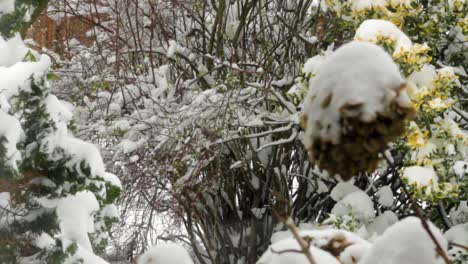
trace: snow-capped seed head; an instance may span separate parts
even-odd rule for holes
[[[377,168],[379,160],[378,153],[384,150],[388,142],[393,140],[404,132],[404,119],[412,119],[415,115],[415,111],[406,92],[406,84],[391,56],[380,47],[373,44],[353,41],[342,46],[326,59],[311,82],[303,107],[303,113],[301,117],[301,124],[305,130],[304,139],[305,146],[309,152],[309,157],[321,167],[333,174],[340,174],[341,178],[347,180],[360,172],[371,172]]]

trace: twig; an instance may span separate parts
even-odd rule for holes
[[[463,245],[453,242],[449,242],[449,246],[451,246],[461,248],[467,251],[468,251],[468,246]]]
[[[273,248],[269,249],[272,250],[270,251],[276,254],[294,253],[301,253],[301,254],[303,253],[302,250],[287,249],[288,250],[278,250],[280,251],[274,250]]]
[[[443,258],[445,263],[448,264],[452,264],[446,253],[446,252],[437,240],[435,236],[432,231],[431,231],[427,220],[423,215],[420,208],[418,206],[412,197],[407,189],[405,182],[404,182],[402,178],[401,182],[403,191],[404,191],[414,210],[416,214],[416,215],[420,220],[423,227],[430,237],[431,239],[434,243],[436,247],[437,254]]]
[[[468,75],[467,75],[463,72],[460,70],[456,70],[456,68],[449,66],[444,64],[439,61],[437,61],[436,64],[437,66],[442,67],[451,67],[455,72],[454,71],[455,75],[456,75],[460,78],[466,80],[468,80]]]
[[[298,251],[304,254],[308,260],[310,264],[316,264],[316,263],[310,251],[310,242],[308,243],[301,237],[298,230],[291,217],[287,216],[283,216],[279,215],[276,211],[274,211],[275,215],[287,226],[299,244],[301,248],[301,251]]]
[[[258,152],[266,148],[274,146],[279,145],[285,144],[291,142],[295,140],[298,134],[298,132],[296,128],[293,128],[293,130],[291,136],[287,139],[283,139],[266,144],[262,146],[255,150],[257,152]]]
[[[292,127],[293,128],[294,123],[289,123],[287,126],[281,127],[275,129],[262,132],[243,136],[238,136],[222,140],[212,143],[213,145],[216,144],[220,144],[225,143],[231,141],[242,139],[256,138],[261,137],[268,136],[266,135],[277,133],[289,131]]]
[[[447,229],[453,226],[453,225],[452,221],[446,216],[448,215],[444,205],[442,201],[439,201],[438,204],[438,211],[439,211],[442,218],[444,224]]]

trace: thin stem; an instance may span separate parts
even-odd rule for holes
[[[461,248],[467,251],[468,251],[468,246],[463,245],[453,242],[449,242],[449,246]]]
[[[301,252],[305,255],[308,260],[310,264],[316,264],[316,263],[313,257],[309,248],[310,248],[310,243],[306,242],[300,235],[298,229],[294,223],[291,217],[287,216],[281,216],[277,213],[275,213],[278,218],[287,226],[299,244],[301,248]]]
[[[402,179],[402,186],[403,190],[411,203],[412,206],[416,214],[416,215],[420,220],[423,227],[430,237],[431,239],[434,243],[435,244],[437,253],[443,258],[445,263],[448,264],[452,264],[446,253],[446,252],[440,244],[433,233],[430,229],[427,219],[424,217],[421,210],[416,203],[413,198],[408,191],[405,183]]]

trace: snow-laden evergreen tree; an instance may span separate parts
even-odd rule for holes
[[[116,221],[117,211],[114,203],[121,190],[120,182],[116,176],[105,171],[104,163],[96,146],[73,137],[72,104],[59,99],[50,92],[50,80],[54,78],[49,57],[31,50],[24,44],[19,32],[30,23],[35,9],[47,1],[21,1],[7,0],[0,4],[0,23],[2,29],[0,39],[0,244],[0,263],[107,263],[96,255],[105,248],[107,241],[107,234],[112,223]]]

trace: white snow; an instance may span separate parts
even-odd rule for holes
[[[456,3],[460,4],[462,7],[464,3],[464,1],[466,2],[466,0],[453,0],[448,0],[449,8],[453,10],[456,6]]]
[[[0,58],[0,66],[8,67],[16,63],[21,61],[24,57],[28,50],[24,44],[19,34],[16,34],[15,36],[5,41],[0,35],[0,51],[2,55]],[[11,2],[8,0],[0,0],[0,10],[2,7],[2,2]],[[15,0],[10,0],[13,2]]]
[[[51,247],[55,245],[55,241],[49,234],[42,232],[38,237],[34,239],[33,244],[34,245],[39,248],[44,249]]]
[[[315,138],[322,138],[322,140],[328,140],[335,144],[339,142],[340,128],[339,120],[342,114],[340,109],[347,104],[354,105],[362,105],[360,114],[362,121],[370,121],[375,118],[377,113],[384,111],[391,101],[396,100],[403,107],[409,107],[411,103],[405,91],[400,91],[400,97],[396,98],[397,92],[405,82],[391,56],[380,47],[373,44],[353,41],[342,46],[326,59],[315,77],[311,80],[309,91],[304,103],[303,112],[307,114],[307,127],[304,137],[305,146],[310,146]],[[327,107],[322,106],[327,97],[332,99]],[[357,113],[346,113],[351,116]]]
[[[172,58],[174,59],[176,54],[187,55],[188,51],[187,49],[181,46],[174,40],[169,40],[169,46],[168,46],[166,55],[168,58]]]
[[[0,0],[0,15],[3,14],[7,14],[14,11],[15,0]]]
[[[460,245],[468,245],[468,223],[463,223],[465,224],[460,224],[452,227],[444,233],[444,237],[450,242],[456,243]],[[463,252],[463,249],[462,249],[458,247],[453,247],[453,248],[449,250],[450,254],[458,254],[459,252]]]
[[[454,165],[453,164],[453,169],[456,175],[461,178],[468,174],[468,163],[464,161],[456,161]]]
[[[10,193],[8,192],[0,192],[0,228],[2,228],[6,225],[8,225],[10,221],[9,220],[7,216],[6,217],[4,213],[6,208],[7,211],[8,210],[10,209]]]
[[[454,145],[449,143],[450,144],[447,144],[444,148],[446,154],[452,156],[456,155],[457,153]]]
[[[117,208],[116,205],[112,204],[107,204],[109,205],[104,206],[101,211],[102,215],[108,217],[113,218],[117,218],[119,217],[119,213]]]
[[[422,167],[420,166],[410,166],[412,167],[408,167],[403,170],[403,177],[407,179],[409,184],[415,184],[420,187],[428,186],[432,185],[433,186],[437,185],[438,182],[438,178],[436,173],[433,167],[431,166]]]
[[[72,256],[68,258],[64,261],[64,264],[74,264],[78,263],[85,264],[109,264],[108,262],[97,256],[90,251],[86,249],[82,246],[78,244],[78,248],[76,253]]]
[[[308,59],[305,63],[302,69],[303,73],[316,75],[318,71],[321,67],[323,63],[326,59],[329,56],[333,53],[333,49],[334,45],[330,45],[327,49],[323,54],[320,54]]]
[[[48,81],[42,82],[51,65],[51,61],[49,57],[28,49],[24,44],[19,34],[5,41],[0,36],[0,136],[5,136],[8,141],[5,146],[7,150],[7,161],[16,169],[16,161],[21,159],[20,153],[16,148],[17,143],[21,142],[23,135],[21,125],[24,120],[20,119],[22,112],[10,106],[17,103],[15,97],[21,91],[31,92],[30,80],[39,81],[46,94],[50,90]],[[39,248],[46,249],[56,244],[56,239],[61,240],[64,251],[72,244],[77,244],[77,251],[71,258],[67,258],[63,263],[75,263],[98,264],[107,262],[93,254],[93,249],[88,235],[95,232],[95,228],[100,226],[94,222],[94,214],[99,212],[99,204],[94,194],[89,191],[80,191],[61,198],[48,199],[44,197],[35,197],[34,199],[42,208],[32,211],[24,220],[32,220],[45,210],[56,210],[60,231],[53,234],[44,233],[36,234],[31,241],[33,245]],[[50,160],[58,160],[66,158],[68,167],[77,169],[80,176],[84,176],[80,166],[83,161],[89,166],[92,176],[86,180],[86,185],[95,182],[99,185],[100,181],[93,181],[93,176],[99,176],[121,189],[121,185],[115,175],[105,173],[103,161],[97,148],[93,145],[77,139],[68,131],[67,124],[72,118],[73,112],[73,105],[59,99],[50,93],[44,99],[45,108],[55,126],[46,132],[45,137],[25,147],[26,156],[34,146],[40,145],[41,150],[48,155]],[[57,188],[57,193],[69,189],[72,184],[68,181],[59,187],[47,177],[37,177],[31,180],[31,184],[38,184],[52,188]],[[0,14],[11,11],[14,0],[0,0]],[[117,216],[117,211],[115,205],[107,205],[102,214],[109,216]],[[0,193],[0,206],[9,207],[10,193]],[[4,224],[4,213],[0,207],[0,226]],[[34,58],[25,57],[29,51]],[[6,113],[17,112],[11,115]]]
[[[455,103],[455,100],[453,99],[449,99],[443,100],[440,98],[435,98],[428,102],[429,106],[433,109],[442,109],[447,108],[447,104],[448,105]]]
[[[93,214],[98,211],[99,205],[94,194],[88,191],[81,191],[74,195],[70,195],[59,200],[57,206],[57,215],[60,222],[60,226],[62,233],[61,239],[65,249],[70,243],[75,242],[81,246],[85,250],[92,252],[92,247],[87,233],[94,233],[94,227]]]
[[[337,216],[342,216],[351,214],[357,218],[363,220],[369,220],[375,218],[375,213],[372,200],[370,198],[365,192],[361,191],[357,191],[351,193],[347,195],[341,200],[336,203],[331,212],[333,214]]]
[[[453,119],[448,116],[447,116],[440,122],[441,128],[445,130],[447,132],[452,136],[458,138],[466,138],[466,132],[462,131],[458,125]]]
[[[408,36],[405,34],[396,26],[393,23],[386,20],[370,19],[363,22],[359,27],[356,32],[355,36],[355,40],[376,43],[379,36],[389,38],[395,41],[394,47],[395,53],[405,50],[411,47],[412,43]]]
[[[286,76],[281,79],[272,81],[271,84],[271,85],[276,86],[281,88],[282,87],[288,86],[292,84],[293,84],[294,81],[292,77],[290,76]]]
[[[348,2],[352,3],[352,5],[353,9],[357,10],[361,10],[366,9],[378,7],[385,7],[387,3],[387,0],[351,0]]]
[[[112,116],[116,116],[121,114],[121,109],[122,111],[121,105],[117,103],[112,102],[109,104],[108,113],[108,114]]]
[[[424,145],[420,147],[411,153],[411,159],[417,161],[422,161],[429,158],[429,157],[433,152],[437,150],[437,146],[431,142],[425,142],[423,137],[422,134],[418,137],[418,144]]]
[[[117,128],[123,130],[128,130],[131,126],[128,120],[122,119],[118,120],[118,121],[114,123],[114,128]]]
[[[0,192],[0,228],[2,228],[6,225],[8,225],[10,221],[9,221],[8,217],[4,214],[5,210],[9,210],[10,208],[10,199],[11,197],[9,192]]]
[[[466,223],[468,222],[468,206],[467,201],[460,201],[459,206],[458,204],[457,208],[452,208],[449,214],[450,216],[450,218],[455,225],[459,224]]]
[[[136,150],[140,147],[144,145],[146,141],[146,139],[142,138],[137,141],[133,141],[128,139],[124,139],[115,147],[124,154],[127,154],[132,152]]]
[[[81,140],[69,135],[64,134],[57,131],[56,133],[52,133],[45,139],[43,147],[46,152],[52,160],[57,160],[63,158],[63,154],[57,149],[63,149],[66,154],[70,155],[71,159],[67,162],[67,166],[76,170],[80,175],[85,176],[81,169],[81,162],[85,161],[85,162],[89,167],[92,176],[98,176],[105,177],[105,167],[102,158],[98,149],[95,145]]]
[[[235,34],[239,25],[239,20],[234,20],[234,19],[227,22],[225,30],[226,34],[230,40],[234,40]]]
[[[0,94],[5,97],[3,99],[9,100],[12,96],[17,94],[20,87],[24,86],[29,78],[32,76],[41,76],[50,68],[51,62],[49,57],[45,55],[41,55],[37,62],[18,62],[8,67],[4,67],[0,65]],[[10,107],[9,105],[3,105],[2,103],[2,108],[6,111],[8,111]]]
[[[115,186],[119,188],[120,189],[122,189],[122,185],[118,177],[114,174],[107,172],[106,172],[102,174],[102,176],[106,182],[110,183],[110,184]]]
[[[309,74],[313,74],[315,75],[317,73],[325,59],[324,55],[317,55],[313,57],[308,59],[304,65],[303,68],[303,72]]]
[[[328,8],[327,7],[326,1],[324,0],[313,0],[310,6],[312,8],[310,9],[315,8],[321,7],[320,8],[321,10],[325,12],[326,12]],[[311,10],[307,11],[310,13],[312,13]]]
[[[63,101],[59,100],[55,95],[49,94],[45,100],[46,108],[51,118],[56,124],[58,130],[62,133],[66,133],[67,129],[67,125],[69,121],[73,118],[73,107],[70,103]]]
[[[21,127],[21,125],[17,118],[5,113],[0,108],[0,137],[5,137],[7,141],[4,145],[6,149],[6,157],[7,165],[11,166],[13,169],[17,170],[17,166],[16,162],[21,159],[21,153],[17,150],[16,146],[19,142],[24,133]]]
[[[393,6],[397,6],[402,5],[409,6],[412,4],[410,3],[414,1],[415,0],[388,0],[389,4]]]
[[[458,243],[459,244],[464,245],[468,245],[468,223],[463,223],[465,224],[460,224],[452,227],[448,230],[446,231],[444,235],[446,239],[450,242]]]
[[[438,74],[442,77],[452,78],[456,76],[455,73],[454,68],[452,67],[446,66],[437,70]]]
[[[133,155],[129,157],[129,161],[130,163],[134,163],[138,161],[139,160],[139,156],[137,155]]]
[[[377,238],[374,244],[364,256],[360,264],[443,264],[444,262],[442,258],[437,256],[435,244],[424,229],[419,218],[411,216],[400,221],[388,228],[381,236]],[[447,250],[447,242],[438,228],[429,222],[430,229],[443,248]]]
[[[393,203],[393,193],[391,187],[386,185],[387,186],[383,186],[377,191],[376,195],[378,198],[378,203],[387,208],[388,208],[392,207]]]
[[[137,264],[194,264],[190,257],[187,251],[181,246],[177,244],[173,243],[162,243],[154,246],[148,250],[142,255],[137,259]]]
[[[328,192],[329,190],[328,186],[321,180],[319,180],[318,179],[317,184],[316,192],[320,194],[323,193]]]
[[[340,260],[342,264],[356,264],[364,255],[366,251],[368,251],[371,246],[370,244],[366,243],[362,243],[358,244],[353,244],[346,248],[346,249],[340,256]]]
[[[56,188],[57,186],[50,178],[44,177],[36,177],[30,181],[31,184],[43,186],[51,188]]]
[[[0,208],[8,208],[10,201],[10,193],[8,192],[1,192],[0,195]]]
[[[267,208],[251,208],[251,211],[254,216],[258,219],[260,220],[264,216],[266,209]]]
[[[357,191],[361,191],[359,188],[354,185],[354,180],[350,180],[352,181],[344,182],[340,182],[335,186],[331,192],[330,197],[335,201],[339,201],[349,194]]]
[[[348,245],[340,254],[339,258],[343,264],[353,264],[361,259],[362,254],[370,247],[370,243],[361,238],[355,234],[344,230],[330,229],[324,230],[300,230],[299,234],[302,238],[311,238],[311,251],[314,258],[317,254],[322,255],[322,253],[317,253],[317,250],[322,251],[320,248],[331,244],[339,246]],[[300,249],[290,230],[273,233],[272,240],[272,244],[263,255],[257,263],[257,264],[282,263],[309,263],[301,253],[293,253],[275,254],[272,250],[276,251],[290,249]],[[336,258],[330,259],[325,257],[320,259],[317,263],[329,264],[325,261],[332,261],[329,263],[335,263]],[[323,254],[324,256],[328,256],[328,254]]]
[[[415,84],[420,87],[426,87],[430,89],[434,88],[433,80],[436,78],[437,74],[435,66],[429,64],[425,64],[421,69],[420,71],[416,71],[414,72],[409,76],[408,77],[408,81]]]
[[[84,260],[84,264],[95,264],[108,263],[93,254],[92,246],[88,234],[95,232],[94,215],[99,209],[99,205],[94,194],[91,192],[86,190],[75,193],[76,194],[57,199],[37,198],[36,201],[45,208],[56,208],[57,215],[61,232],[59,238],[62,242],[63,248],[65,249],[75,242],[78,247],[78,250],[72,257],[68,258],[65,263],[77,263],[77,260],[81,258]],[[52,241],[48,237],[42,237],[36,242],[45,246]]]
[[[374,234],[380,235],[381,234],[389,227],[398,222],[398,216],[393,212],[389,210],[388,210],[376,217],[372,223],[366,226],[366,228],[370,236]]]

